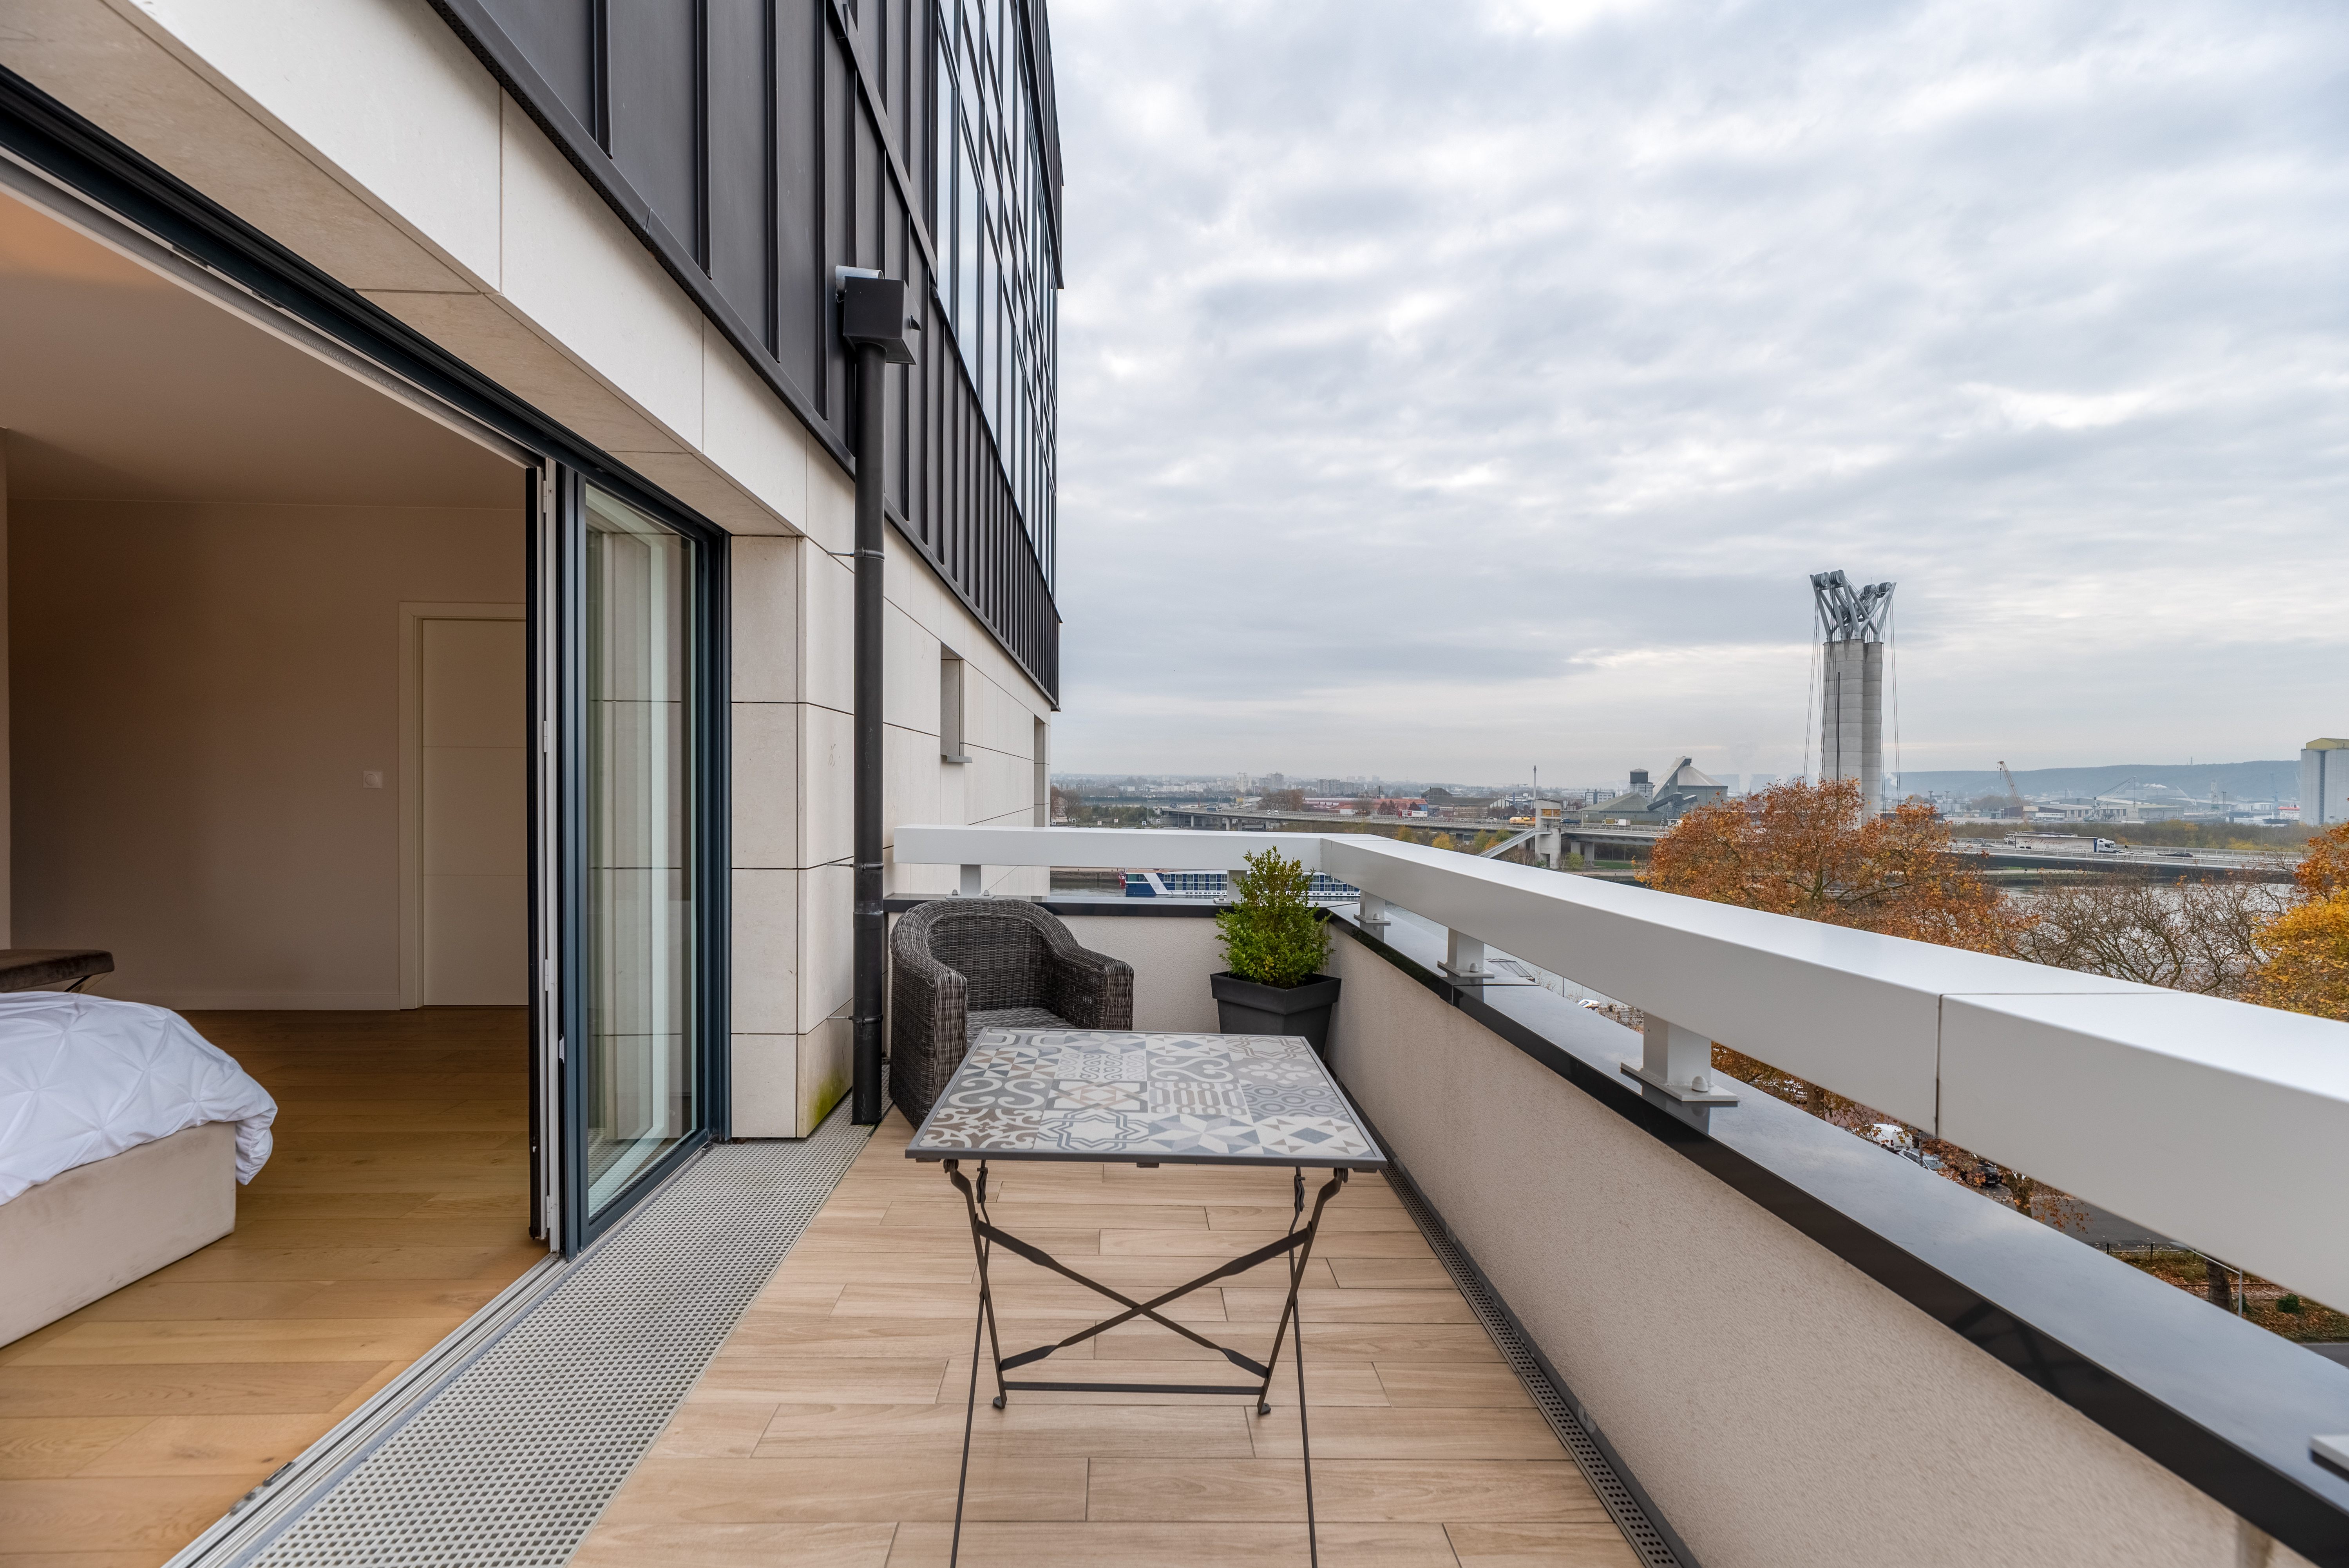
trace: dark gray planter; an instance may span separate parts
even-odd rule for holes
[[[1317,975],[1292,987],[1278,987],[1247,980],[1228,971],[1211,974],[1211,990],[1218,1006],[1220,1032],[1233,1034],[1302,1036],[1319,1055],[1326,1051],[1330,1016],[1337,1002],[1341,981],[1337,977]]]

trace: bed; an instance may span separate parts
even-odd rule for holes
[[[6,1344],[232,1232],[237,1184],[250,1181],[269,1157],[275,1101],[237,1063],[168,1009],[78,993],[0,993],[0,1344]]]

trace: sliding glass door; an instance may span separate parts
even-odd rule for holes
[[[711,921],[712,736],[712,546],[591,485],[573,490],[569,623],[574,653],[573,782],[567,793],[573,884],[565,1061],[573,1218],[565,1238],[574,1249],[614,1219],[677,1157],[712,1131],[713,1040]]]
[[[585,799],[588,950],[585,1085],[589,1210],[599,1211],[698,1127],[696,1011],[697,940],[695,855],[694,546],[690,542],[592,488],[586,491],[584,547]]]

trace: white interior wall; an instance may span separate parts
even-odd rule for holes
[[[176,0],[119,8],[104,0],[19,0],[0,39],[3,63],[735,535],[734,1130],[746,1137],[803,1133],[846,1081],[851,936],[849,679],[854,489],[839,468],[429,5],[380,0],[260,0],[234,6]],[[1031,811],[1033,720],[1050,706],[926,566],[892,538],[888,820],[1027,821]],[[948,776],[936,757],[936,648],[942,640],[971,662],[973,764]],[[994,892],[1042,891],[1048,873],[994,872]],[[954,873],[923,868],[899,892],[945,892]]]
[[[18,499],[10,511],[10,615],[18,940],[31,946],[98,945],[117,954],[105,994],[179,1007],[397,1008],[399,1005],[398,608],[402,601],[512,603],[524,597],[524,545],[519,509],[268,506]]]
[[[8,552],[9,492],[6,429],[0,429],[0,948],[13,947],[13,900],[11,896],[13,839],[11,817],[10,724],[8,645]]]

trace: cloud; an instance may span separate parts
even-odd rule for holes
[[[1692,751],[1702,765],[1794,772],[1804,732],[1811,571],[1899,579],[1902,745],[1912,768],[2281,756],[2343,725],[2349,482],[2349,33],[2325,7],[2285,5],[1850,4],[1131,5],[1063,0],[1053,10],[1070,214],[1061,336],[1061,766],[1077,770],[1262,770],[1599,781]]]

